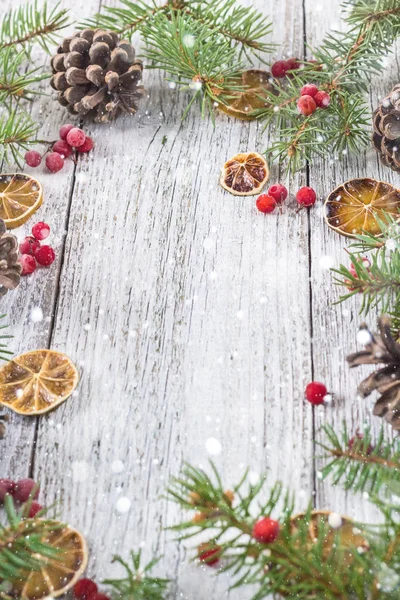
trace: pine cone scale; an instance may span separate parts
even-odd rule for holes
[[[105,122],[115,118],[120,114],[137,112],[138,102],[144,94],[144,88],[140,84],[143,68],[141,61],[135,60],[135,50],[127,40],[120,40],[115,32],[100,30],[91,30],[87,29],[77,33],[64,40],[57,53],[51,60],[53,75],[50,82],[53,88],[59,92],[58,97],[59,102],[72,114],[87,115],[93,117],[96,121]]]
[[[7,232],[4,221],[0,220],[0,296],[4,296],[9,291],[14,289],[19,285],[21,277],[21,266],[19,262],[18,242],[16,237],[12,234]]]
[[[382,163],[395,171],[400,172],[400,154],[399,150],[400,146],[400,85],[396,85],[388,96],[384,98],[377,109],[373,112],[373,131],[372,142],[380,157]]]

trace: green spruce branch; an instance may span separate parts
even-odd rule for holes
[[[114,557],[113,562],[119,563],[125,569],[125,577],[118,579],[108,579],[102,582],[110,587],[110,593],[111,597],[119,600],[163,600],[170,580],[157,577],[153,577],[149,574],[160,560],[155,558],[143,567],[141,565],[141,552],[131,552],[130,559],[130,564],[119,556]]]
[[[12,161],[18,164],[22,158],[22,151],[27,149],[30,144],[35,142],[34,137],[36,134],[38,127],[29,115],[17,106],[12,111],[7,114],[0,116],[0,156],[1,160],[5,159],[8,163]]]

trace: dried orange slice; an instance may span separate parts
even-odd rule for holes
[[[40,557],[44,563],[40,571],[27,571],[26,576],[13,586],[12,595],[24,600],[38,600],[46,598],[54,598],[62,595],[74,586],[86,569],[88,557],[87,545],[82,535],[77,531],[69,526],[53,521],[48,521],[49,529],[53,528],[51,532],[47,531],[41,540],[59,551],[55,559],[51,558]]]
[[[241,153],[234,156],[225,163],[221,171],[220,183],[226,190],[235,195],[242,196],[258,194],[263,188],[269,177],[269,169],[266,160],[259,154],[254,151],[249,153]]]
[[[8,229],[12,229],[20,226],[24,224],[34,212],[36,212],[41,205],[43,200],[43,192],[41,184],[35,179],[29,175],[17,173],[18,174],[4,174],[0,175],[0,218],[3,219]]]
[[[51,350],[37,350],[23,354],[14,358],[0,369],[0,403],[18,413],[25,415],[36,415],[45,413],[53,409],[68,398],[77,386],[79,376],[76,368],[70,359],[64,354]]]
[[[352,179],[344,183],[331,192],[324,205],[325,219],[329,227],[344,235],[352,237],[365,232],[375,235],[381,232],[377,219],[384,221],[386,212],[400,218],[400,190],[387,183],[368,178]]]
[[[256,118],[259,109],[265,108],[268,103],[268,97],[265,91],[273,91],[274,89],[270,82],[271,76],[267,71],[256,69],[251,69],[244,72],[239,76],[232,80],[232,90],[226,99],[226,104],[219,103],[218,108],[230,116],[240,119],[249,120]],[[235,91],[234,87],[241,88]]]

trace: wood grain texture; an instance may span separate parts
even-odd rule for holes
[[[42,483],[45,504],[58,502],[60,515],[87,535],[91,551],[89,573],[99,581],[118,572],[110,564],[113,553],[127,554],[131,548],[143,547],[146,559],[155,552],[165,554],[158,571],[174,580],[171,596],[189,600],[250,599],[250,590],[227,592],[229,579],[213,577],[190,564],[190,544],[180,545],[160,529],[179,520],[176,508],[161,498],[171,474],[177,474],[183,461],[206,466],[209,457],[204,442],[212,437],[220,441],[222,452],[213,457],[229,488],[249,465],[254,477],[266,472],[271,481],[278,477],[298,493],[298,508],[303,509],[314,490],[314,434],[323,421],[339,425],[344,418],[354,428],[369,414],[359,402],[348,403],[358,377],[351,377],[342,359],[355,343],[356,303],[334,309],[330,303],[337,296],[330,283],[330,275],[320,267],[321,254],[340,258],[344,241],[324,226],[320,211],[296,213],[293,199],[279,213],[264,218],[255,210],[253,198],[234,198],[218,186],[219,169],[227,158],[240,151],[263,151],[269,144],[268,135],[258,123],[240,123],[218,115],[216,129],[194,111],[183,123],[180,117],[188,97],[169,89],[160,72],[146,70],[144,82],[149,93],[137,116],[106,126],[85,126],[96,141],[95,151],[59,174],[42,176],[47,198],[38,216],[52,226],[57,263],[27,279],[4,303],[16,338],[13,347],[17,353],[45,345],[65,352],[77,363],[82,377],[77,395],[37,423],[14,417],[5,443],[0,443],[0,476],[25,477],[30,471]],[[293,0],[252,2],[274,22],[274,39],[279,45],[277,56],[303,56],[303,22],[309,43],[316,43],[334,20],[339,24],[339,0],[320,10],[310,1]],[[311,183],[321,195],[347,177],[378,170],[373,153],[364,157],[311,169]],[[314,377],[326,381],[334,392],[347,398],[315,413],[303,400],[304,386]],[[55,102],[44,100],[33,105],[43,124],[43,136],[51,138],[69,117]],[[318,483],[316,504],[353,513],[360,502]],[[95,12],[98,0],[81,2],[65,2],[78,17]],[[308,182],[306,170],[286,182],[292,192]],[[121,496],[132,501],[130,512],[120,515],[115,505]],[[34,306],[41,306],[45,321],[32,325],[29,316]],[[271,181],[283,180],[278,165],[272,165]],[[123,470],[119,472],[115,461],[123,461]]]

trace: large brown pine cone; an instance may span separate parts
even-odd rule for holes
[[[10,290],[14,289],[19,285],[21,276],[21,266],[19,262],[18,243],[16,236],[6,231],[6,227],[4,221],[0,219],[0,297],[6,294]]]
[[[395,171],[400,172],[400,84],[397,84],[388,96],[384,98],[378,108],[374,111],[373,118],[373,126],[374,130],[373,137],[373,143],[384,165],[389,167]]]
[[[73,114],[92,117],[99,122],[107,122],[114,119],[121,113],[135,113],[140,99],[144,93],[144,88],[140,83],[143,69],[141,61],[135,60],[135,51],[129,41],[119,39],[118,35],[110,31],[86,29],[64,39],[56,54],[51,59],[53,75],[50,81],[53,88],[58,91],[58,101]]]

